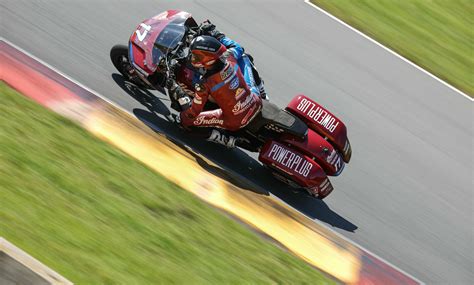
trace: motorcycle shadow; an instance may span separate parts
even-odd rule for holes
[[[354,232],[358,227],[332,210],[324,201],[310,197],[306,192],[295,191],[290,187],[274,178],[269,171],[258,162],[256,154],[249,154],[239,149],[229,150],[223,146],[210,143],[190,137],[188,133],[178,128],[175,124],[167,119],[171,113],[168,107],[163,103],[170,100],[165,97],[153,95],[150,91],[141,89],[130,83],[125,81],[121,75],[113,74],[113,79],[123,90],[144,106],[147,110],[137,108],[133,110],[134,115],[154,131],[166,136],[171,141],[194,157],[202,168],[215,175],[230,182],[236,186],[261,195],[274,195],[289,205],[312,219],[316,219],[337,228],[347,231]],[[217,166],[208,163],[205,158],[212,160]]]

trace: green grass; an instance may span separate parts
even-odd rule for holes
[[[312,2],[354,27],[370,36],[463,91],[473,98],[474,95],[474,27],[473,23],[474,15],[474,0],[468,0],[319,0],[312,0]]]
[[[319,272],[291,254],[266,241],[247,228],[217,211],[126,155],[94,137],[70,121],[50,112],[21,96],[0,81],[0,235],[4,237],[77,284],[183,284],[273,283],[292,284],[334,283]]]

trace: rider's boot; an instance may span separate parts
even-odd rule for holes
[[[254,64],[253,63],[253,59],[251,60],[252,72],[253,76],[258,89],[259,89],[260,97],[265,100],[269,100],[269,98],[267,94],[266,93],[264,86],[264,82],[262,78],[260,76]]]
[[[221,132],[218,130],[214,129],[211,133],[207,140],[215,143],[221,144],[229,148],[233,148],[238,147],[246,149],[254,152],[258,151],[251,143],[250,141],[244,138],[231,136]]]
[[[258,87],[261,98],[265,100],[269,100],[269,98],[265,90],[264,85],[264,81],[261,79],[260,85],[259,83],[257,86]]]
[[[229,148],[234,148],[237,140],[235,137],[224,134],[219,131],[214,129],[210,135],[207,139],[207,141],[210,141],[216,143],[221,144]]]

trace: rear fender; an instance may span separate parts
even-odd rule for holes
[[[308,126],[310,128],[328,139],[331,144],[341,153],[344,161],[348,163],[351,157],[352,151],[347,135],[347,130],[345,124],[325,108],[304,95],[297,95],[289,104],[286,109],[288,111],[295,115],[304,121]]]

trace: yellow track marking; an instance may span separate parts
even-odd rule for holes
[[[104,140],[109,142],[167,178],[184,189],[193,193],[205,201],[232,214],[266,234],[282,244],[291,251],[311,264],[346,283],[356,283],[359,277],[359,271],[361,266],[359,250],[336,236],[329,231],[313,223],[300,213],[290,208],[276,199],[239,188],[229,182],[210,173],[201,167],[192,155],[161,136],[153,132],[137,120],[117,110],[113,109],[92,113],[83,123],[88,130]]]

